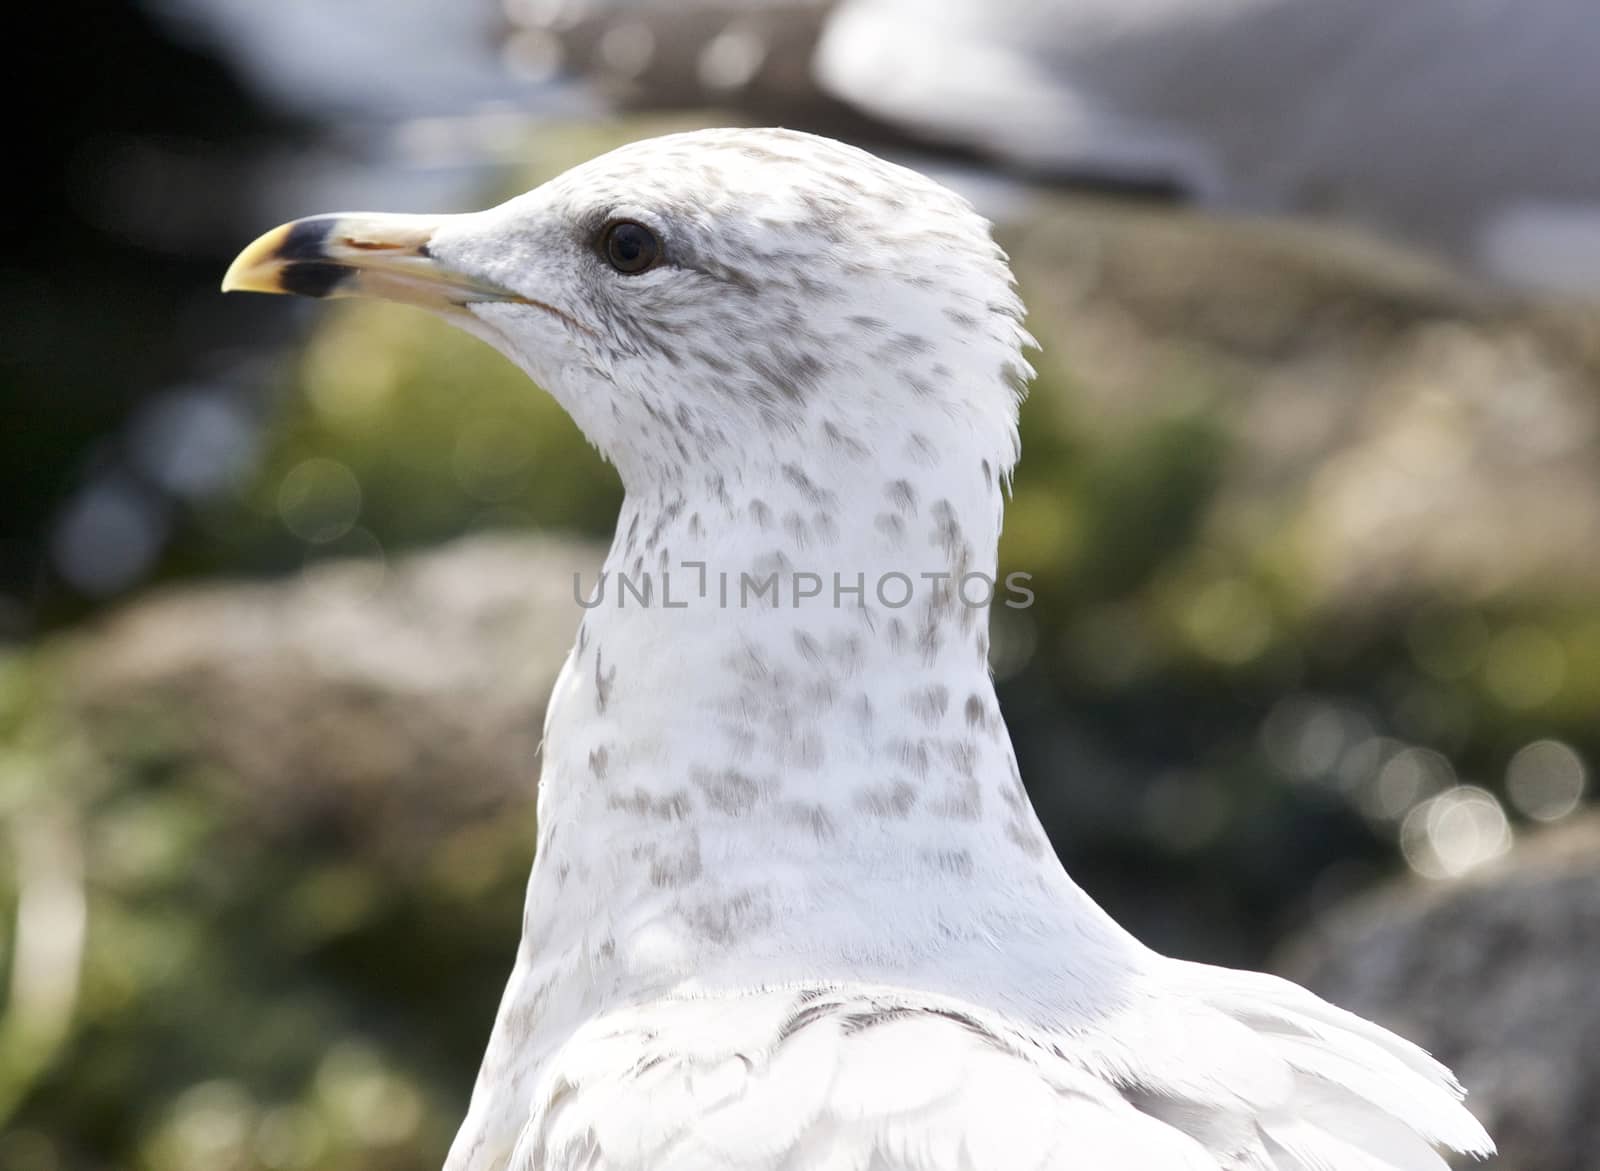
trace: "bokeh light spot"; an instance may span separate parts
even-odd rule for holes
[[[1416,873],[1435,880],[1459,877],[1507,853],[1512,843],[1511,825],[1497,798],[1482,788],[1459,784],[1414,807],[1401,825],[1400,844],[1407,862]]]
[[[255,1153],[260,1162],[273,1171],[298,1171],[316,1164],[326,1149],[328,1137],[326,1128],[315,1112],[303,1106],[287,1105],[268,1111],[262,1118],[255,1135]]]
[[[1273,620],[1265,599],[1245,579],[1225,578],[1208,584],[1194,596],[1184,615],[1185,629],[1196,648],[1209,658],[1225,664],[1240,665],[1256,659],[1268,648],[1273,632]]]
[[[766,59],[769,49],[766,39],[755,29],[732,24],[710,41],[700,54],[697,70],[701,83],[711,90],[736,90],[749,84],[757,75]]]
[[[421,1097],[415,1087],[389,1069],[381,1054],[360,1041],[348,1040],[334,1046],[319,1067],[316,1077],[317,1094],[336,1123],[367,1146],[390,1146],[404,1141],[418,1129],[423,1113]]]
[[[1304,694],[1295,694],[1277,703],[1260,727],[1262,749],[1278,771],[1297,781],[1344,781],[1347,768],[1359,768],[1361,755],[1354,750],[1373,739],[1372,723],[1362,713],[1349,705]],[[1368,771],[1376,770],[1375,762]]]
[[[395,394],[400,378],[400,355],[383,345],[388,335],[382,331],[373,331],[378,336],[330,330],[313,337],[306,351],[303,381],[309,401],[319,415],[333,422],[357,423],[383,408]]]
[[[168,533],[169,524],[165,511],[134,483],[117,475],[92,482],[71,502],[53,535],[51,551],[56,569],[71,587],[91,597],[108,597],[130,587],[150,569]]]
[[[1576,751],[1566,744],[1552,740],[1539,740],[1525,746],[1514,755],[1507,769],[1506,790],[1513,806],[1526,816],[1539,821],[1559,820],[1575,810],[1582,798],[1587,780],[1584,763]]]
[[[313,457],[298,464],[285,475],[277,496],[278,513],[286,528],[302,540],[319,544],[336,540],[350,531],[359,517],[362,505],[362,494],[359,482],[353,472],[341,462],[323,457]]]
[[[1453,786],[1456,780],[1455,770],[1447,758],[1434,750],[1412,746],[1393,753],[1378,770],[1362,801],[1364,811],[1375,819],[1400,820],[1421,802]]]
[[[174,495],[190,499],[204,499],[237,482],[254,458],[257,443],[254,424],[244,411],[220,394],[195,387],[165,394],[143,409],[132,425],[130,439],[139,469]]]
[[[650,27],[644,21],[624,21],[608,27],[601,37],[597,47],[597,55],[607,69],[625,78],[636,78],[646,71],[655,55],[656,37]]]
[[[551,81],[559,74],[564,58],[564,50],[559,40],[546,30],[534,28],[522,28],[507,37],[501,59],[504,66],[512,75],[525,82],[540,83]]]
[[[214,1168],[244,1165],[250,1135],[255,1124],[255,1104],[247,1091],[234,1081],[216,1080],[197,1085],[182,1093],[174,1103],[168,1123],[155,1135],[151,1164],[175,1171],[210,1171]]]

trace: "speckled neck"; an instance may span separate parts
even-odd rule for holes
[[[994,576],[1002,496],[994,469],[947,434],[910,470],[886,480],[865,460],[806,475],[798,458],[818,436],[798,437],[791,456],[628,496],[602,582],[586,581],[588,609],[546,719],[538,852],[530,882],[521,948],[450,1171],[488,1167],[514,1136],[505,1120],[521,1118],[540,1067],[578,1021],[656,995],[718,993],[800,983],[883,982],[995,1004],[1044,1026],[1088,987],[1061,960],[1063,939],[1085,966],[1114,972],[1137,947],[1072,884],[1053,855],[1023,789],[987,667],[988,608],[934,588],[922,574]],[[719,580],[776,575],[787,582],[777,605],[722,597]],[[875,581],[893,573],[916,583],[909,602],[889,606],[876,595]],[[794,604],[791,583],[802,572],[824,578],[823,594]],[[650,603],[619,589],[617,575],[649,575]],[[831,574],[865,590],[834,605]]]
[[[589,609],[547,717],[540,831],[524,944],[531,956],[582,953],[589,988],[623,997],[689,984],[753,981],[806,964],[858,976],[881,953],[886,979],[906,965],[937,967],[937,955],[964,932],[992,937],[1019,905],[1017,888],[1051,883],[1058,868],[1024,794],[987,668],[989,594],[993,583],[1002,491],[988,462],[951,453],[956,436],[907,438],[925,450],[892,479],[865,479],[872,462],[842,460],[820,487],[814,436],[796,442],[791,456],[628,497],[603,580],[587,583]],[[904,906],[907,890],[972,906],[974,886],[994,889],[993,921],[940,927],[899,918],[907,938],[886,941],[873,902]]]

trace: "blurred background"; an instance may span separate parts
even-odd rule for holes
[[[459,1121],[514,949],[532,844],[535,752],[543,703],[578,622],[570,575],[597,567],[620,494],[614,478],[551,403],[488,348],[400,307],[312,305],[216,293],[226,261],[260,230],[299,214],[343,208],[424,211],[482,207],[617,143],[695,124],[779,123],[851,139],[954,182],[999,224],[1042,343],[1001,567],[1033,573],[1036,607],[994,615],[993,664],[1030,793],[1072,874],[1142,939],[1176,955],[1284,972],[1426,1044],[1460,1072],[1512,1169],[1591,1171],[1600,1160],[1600,818],[1590,804],[1600,748],[1600,101],[1600,19],[1579,0],[1189,0],[688,0],[63,0],[33,11],[49,27],[33,53],[54,80],[23,98],[4,260],[0,491],[0,1165],[5,1171],[434,1169]]]

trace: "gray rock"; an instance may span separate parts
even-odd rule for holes
[[[1041,195],[997,217],[1030,309],[1030,327],[1045,343],[1043,368],[1059,360],[1071,371],[1070,411],[1100,447],[1138,425],[1188,410],[1223,427],[1233,456],[1205,526],[1216,541],[1242,548],[1274,546],[1311,609],[1368,613],[1416,596],[1483,599],[1547,594],[1558,581],[1583,598],[1600,586],[1600,398],[1600,312],[1501,294],[1479,282],[1460,279],[1419,253],[1378,245],[1356,232],[1294,223],[1142,209],[1108,201]],[[1041,471],[1024,457],[1018,489]],[[1049,381],[1033,392],[1036,401],[1051,394]]]
[[[116,766],[130,767],[130,757],[153,752],[181,768],[201,769],[229,805],[240,803],[263,828],[289,842],[312,826],[329,827],[385,855],[407,855],[488,811],[533,803],[542,711],[583,612],[573,599],[573,574],[591,589],[603,554],[597,546],[549,538],[479,536],[391,563],[358,559],[320,563],[287,582],[203,585],[174,589],[137,602],[71,639],[60,664],[66,699],[100,752]]]
[[[1281,970],[1326,997],[1410,1036],[1454,1068],[1470,1091],[1469,1103],[1499,1144],[1501,1154],[1491,1167],[1529,1171],[1592,1171],[1600,1162],[1600,816],[1592,813],[1531,838],[1494,868],[1449,885],[1407,882],[1379,891],[1329,915],[1285,949]]]

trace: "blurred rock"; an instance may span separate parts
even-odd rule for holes
[[[318,562],[277,580],[170,587],[17,656],[0,657],[0,919],[34,889],[66,889],[87,930],[77,939],[64,912],[43,935],[17,944],[49,958],[66,947],[77,982],[58,980],[43,1002],[68,1023],[46,1035],[0,1021],[0,1165],[84,1171],[103,1166],[323,1171],[428,1171],[439,1166],[459,1119],[511,958],[536,834],[537,758],[543,709],[582,613],[572,596],[574,572],[591,589],[603,554],[597,544],[541,536],[479,535],[388,561],[373,535],[365,532],[365,555]]]
[[[204,585],[166,591],[135,604],[72,639],[61,667],[67,702],[101,752],[121,760],[159,740],[164,754],[204,764],[206,778],[228,790],[214,795],[281,840],[335,833],[392,858],[415,858],[454,828],[494,810],[532,804],[543,708],[583,612],[573,600],[573,574],[591,586],[603,554],[597,546],[559,539],[484,535],[385,565],[380,558],[324,561],[281,583]]]
[[[1435,592],[1476,601],[1515,592],[1593,596],[1600,574],[1600,312],[1504,295],[1354,231],[1139,208],[1088,199],[1042,198],[1006,219],[1002,232],[1030,304],[1030,325],[1045,344],[1046,369],[1061,363],[1071,379],[1072,411],[1096,431],[1113,433],[1183,410],[1203,411],[1223,429],[1233,454],[1205,525],[1212,541],[1251,545],[1291,576],[1304,604],[1364,609]]]
[[[1492,1168],[1589,1171],[1600,1164],[1600,1002],[1594,988],[1600,968],[1600,815],[1590,814],[1529,839],[1501,864],[1468,880],[1442,885],[1415,881],[1388,887],[1332,913],[1284,949],[1281,971],[1339,1004],[1389,1025],[1423,1045],[1455,1070],[1471,1093],[1469,1102],[1501,1148]]]

